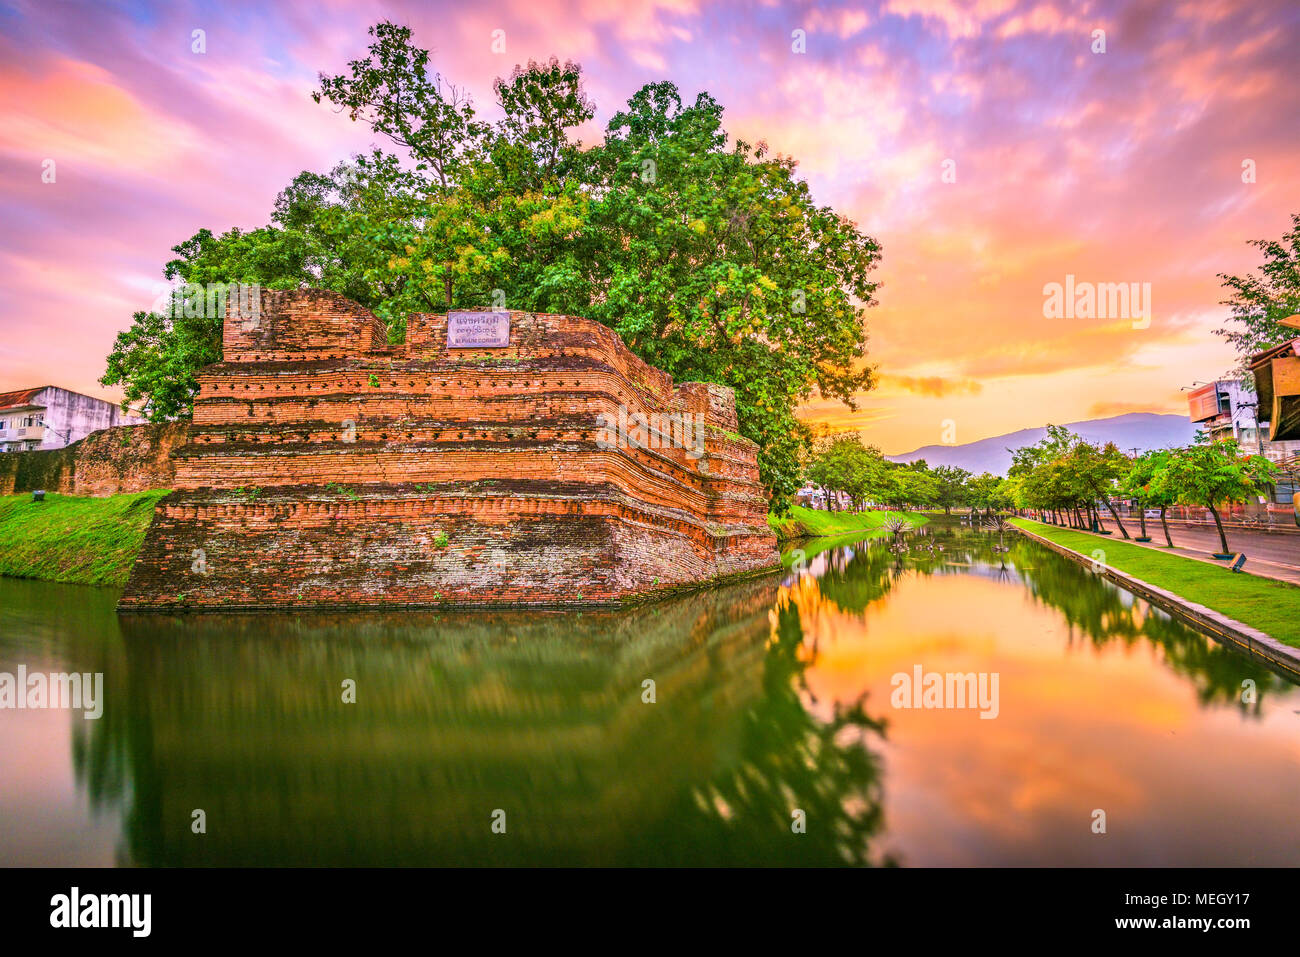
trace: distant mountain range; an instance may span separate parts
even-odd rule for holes
[[[1174,414],[1129,413],[1113,417],[1062,424],[1089,441],[1099,443],[1113,442],[1126,453],[1135,447],[1140,451],[1185,445],[1191,442],[1196,429],[1187,417]],[[1005,475],[1012,462],[1011,451],[1040,441],[1046,434],[1046,427],[1022,430],[961,445],[929,445],[904,454],[884,456],[890,461],[906,463],[924,459],[930,467],[942,465],[957,466],[975,474],[990,472],[997,475]]]

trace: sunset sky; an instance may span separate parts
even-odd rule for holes
[[[855,429],[890,454],[940,441],[945,419],[961,443],[1021,428],[1136,411],[1187,412],[1179,387],[1227,372],[1235,358],[1213,331],[1225,316],[1217,272],[1247,272],[1261,261],[1246,240],[1281,237],[1300,204],[1300,5],[1293,1],[1117,3],[1022,0],[893,0],[877,4],[495,0],[453,3],[114,3],[0,2],[0,331],[0,391],[48,383],[116,398],[97,383],[116,332],[154,300],[170,247],[202,228],[266,225],[276,194],[302,169],[323,171],[379,140],[366,128],[310,100],[318,71],[338,72],[365,51],[367,25],[386,18],[408,23],[443,75],[469,89],[484,114],[495,115],[490,83],[518,62],[555,55],[580,61],[598,114],[582,135],[595,142],[611,114],[643,83],[669,78],[690,98],[705,89],[725,106],[728,132],[797,158],[817,200],[852,217],[884,246],[878,306],[868,312],[872,356],[882,380],[853,413],[840,404],[814,403],[807,417]],[[1150,326],[1122,319],[1043,318],[1044,284],[1077,282],[1152,284]],[[494,30],[505,30],[506,53],[491,52]],[[195,29],[205,30],[206,53],[191,52]],[[55,160],[56,182],[42,183],[43,163]],[[1105,30],[1105,53],[1093,53],[1095,30]],[[796,29],[806,34],[806,53],[792,50]],[[1255,183],[1242,182],[1246,160],[1253,161]]]

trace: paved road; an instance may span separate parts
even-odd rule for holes
[[[1273,532],[1225,527],[1229,547],[1232,552],[1244,552],[1248,559],[1245,569],[1260,575],[1278,578],[1300,584],[1300,530]],[[1206,559],[1221,549],[1215,526],[1184,525],[1170,520],[1169,527],[1175,546],[1174,551],[1194,557]],[[1158,519],[1148,520],[1147,530],[1155,545],[1165,546],[1164,536]],[[1124,519],[1124,524],[1131,537],[1139,534],[1138,518]],[[1114,521],[1108,516],[1103,526],[1118,536]]]

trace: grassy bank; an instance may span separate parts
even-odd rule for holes
[[[923,515],[888,511],[844,512],[831,512],[794,506],[787,515],[779,518],[769,514],[768,523],[781,541],[803,538],[841,535],[852,532],[877,530],[889,517],[899,517],[907,520],[914,526],[922,524],[929,520]]]
[[[1300,587],[1243,573],[1232,573],[1226,568],[1116,540],[1110,537],[1075,531],[1024,519],[1012,519],[1012,523],[1086,556],[1099,548],[1104,551],[1104,563],[1144,581],[1214,610],[1260,630],[1291,647],[1300,647]]]
[[[154,506],[169,490],[154,490],[146,492],[94,498],[47,494],[44,503],[33,502],[30,493],[0,497],[0,575],[69,583],[117,586],[124,585],[153,514]]]

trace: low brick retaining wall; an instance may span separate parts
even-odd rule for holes
[[[40,490],[58,494],[98,497],[172,487],[175,477],[175,464],[170,454],[186,442],[188,425],[184,422],[118,426],[97,431],[62,449],[0,453],[0,496]]]
[[[1204,606],[1190,601],[1165,589],[1148,583],[1025,529],[1014,526],[1017,531],[1062,555],[1090,568],[1121,587],[1221,642],[1232,645],[1266,662],[1292,679],[1300,679],[1300,650],[1283,644],[1265,633]]]

